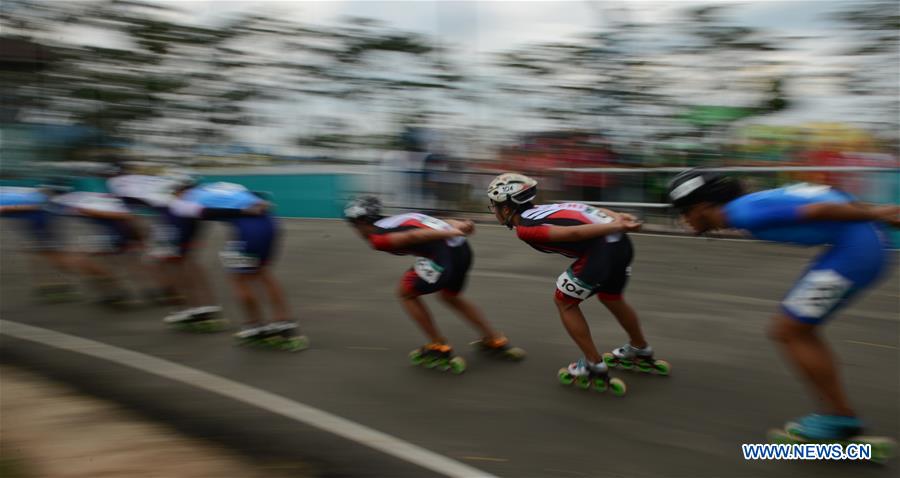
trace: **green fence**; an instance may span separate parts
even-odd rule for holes
[[[230,182],[240,184],[253,191],[264,192],[270,195],[275,205],[275,214],[282,217],[315,218],[338,218],[342,216],[342,207],[354,183],[354,175],[334,173],[308,174],[289,174],[221,175],[201,175],[197,178],[202,182]],[[74,181],[74,187],[79,190],[101,192],[105,191],[104,180],[99,178],[80,177]],[[40,184],[41,180],[2,180],[0,185],[9,186],[35,186]]]

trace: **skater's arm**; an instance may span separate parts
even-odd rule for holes
[[[23,204],[19,205],[10,205],[0,206],[0,214],[6,213],[25,212],[36,211],[42,209],[42,205],[38,204]]]
[[[75,207],[74,210],[80,215],[93,218],[108,220],[128,220],[132,218],[132,216],[129,212],[101,210],[79,207]]]
[[[821,203],[809,204],[801,207],[798,212],[798,216],[803,220],[816,221],[874,221],[883,222],[894,227],[900,227],[900,206],[892,205],[874,205],[855,202],[853,203]]]
[[[428,229],[413,229],[408,231],[396,232],[371,237],[370,241],[375,248],[381,250],[401,249],[420,244],[465,235],[463,232],[457,229],[446,230]]]
[[[574,242],[592,239],[609,235],[640,230],[641,225],[639,222],[622,219],[617,219],[612,222],[604,224],[587,224],[575,226],[547,226],[545,234],[546,242]]]

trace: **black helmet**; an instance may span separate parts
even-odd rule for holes
[[[383,208],[381,202],[376,196],[366,196],[358,197],[348,202],[344,209],[344,218],[353,222],[367,222],[371,223],[383,217],[381,213]]]
[[[716,204],[725,204],[743,195],[743,188],[737,179],[712,172],[707,172],[697,169],[690,169],[680,173],[671,180],[668,187],[668,197],[673,206],[680,210],[684,210],[696,204],[703,202],[710,202]]]

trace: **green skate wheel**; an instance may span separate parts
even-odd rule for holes
[[[625,359],[623,359],[618,361],[618,365],[622,368],[628,370],[632,369],[634,367],[634,363],[632,361]]]
[[[460,357],[455,357],[449,360],[449,365],[450,371],[454,374],[460,374],[464,372],[466,368],[466,363],[464,359]]]
[[[615,378],[611,378],[609,381],[609,388],[613,395],[620,397],[626,395],[627,388],[625,384],[621,379]]]
[[[671,367],[669,363],[663,360],[657,360],[653,362],[653,367],[657,374],[665,376],[669,375],[671,371]]]
[[[279,337],[268,337],[262,340],[262,344],[267,346],[279,348],[282,344],[283,340]]]
[[[637,368],[640,372],[647,373],[652,372],[653,368],[652,364],[645,362],[642,361],[637,363]]]
[[[602,355],[603,361],[610,367],[614,367],[617,365],[615,357],[612,353],[607,352]]]
[[[308,346],[308,340],[304,337],[293,337],[289,339],[282,343],[282,349],[292,352],[300,351],[306,349]]]
[[[443,371],[448,371],[451,367],[451,360],[453,359],[441,359],[437,361],[436,362],[435,368],[440,371],[445,372]]]
[[[412,364],[416,365],[420,365],[424,362],[424,358],[423,356],[418,349],[411,351],[408,355],[409,358]]]
[[[558,371],[558,379],[562,385],[570,385],[574,382],[575,378],[570,374],[566,368],[563,368]]]
[[[885,463],[893,458],[896,453],[896,442],[890,438],[882,437],[867,437],[866,439],[854,440],[854,442],[867,444],[871,445],[871,457],[872,461],[881,464]]]
[[[585,376],[581,376],[583,377],[577,377],[575,381],[576,386],[584,390],[588,390],[591,386],[591,379]]]
[[[598,392],[606,392],[608,388],[608,385],[606,381],[602,379],[597,379],[593,381],[593,389]]]
[[[443,359],[431,357],[426,357],[425,361],[423,363],[424,366],[429,369],[433,369],[439,365],[441,361],[445,361],[447,359]]]

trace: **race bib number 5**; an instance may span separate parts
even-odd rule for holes
[[[811,271],[805,276],[800,281],[784,300],[783,304],[786,309],[800,317],[815,318],[822,318],[832,310],[843,298],[852,285],[852,282],[834,271],[835,270],[817,270]]]
[[[578,279],[572,274],[570,270],[566,270],[558,277],[556,285],[558,290],[568,296],[578,299],[587,299],[592,293],[592,289],[589,285]]]
[[[427,283],[432,284],[436,283],[440,278],[443,271],[443,268],[429,259],[420,257],[416,259],[413,269],[418,276]]]

